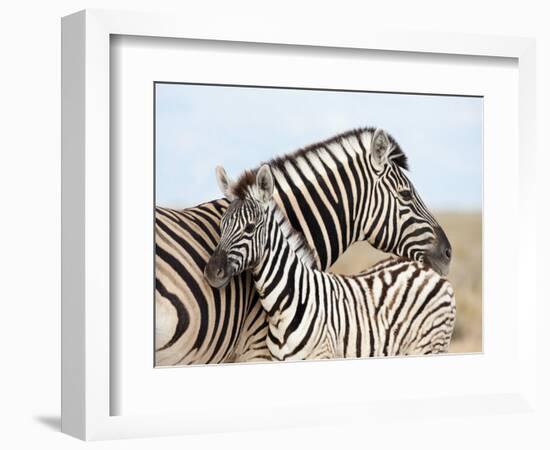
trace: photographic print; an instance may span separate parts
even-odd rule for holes
[[[155,366],[166,366],[423,355],[482,352],[482,201],[483,97],[175,83],[155,83]]]

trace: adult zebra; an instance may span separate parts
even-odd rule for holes
[[[231,277],[250,270],[263,307],[267,314],[268,330],[267,345],[273,359],[279,360],[424,354],[445,352],[449,345],[454,325],[456,310],[453,290],[449,282],[432,269],[410,260],[392,260],[377,264],[367,272],[358,275],[344,276],[323,272],[315,268],[313,255],[301,236],[294,231],[272,198],[273,194],[273,180],[269,166],[265,165],[258,170],[254,181],[247,176],[247,186],[240,189],[240,195],[234,199],[222,217],[220,242],[205,269],[205,277],[215,289],[225,286]],[[222,168],[218,173],[223,186],[227,178]],[[230,185],[223,194],[232,195]]]
[[[295,229],[303,234],[307,244],[316,250],[317,267],[326,271],[353,242],[368,240],[374,247],[393,254],[429,264],[440,273],[447,273],[451,257],[451,247],[442,229],[427,209],[403,171],[408,168],[406,156],[393,138],[381,129],[367,128],[348,132],[273,160],[269,164],[272,169],[276,193],[274,199]],[[221,199],[181,211],[156,208],[156,364],[161,365],[249,360],[266,357],[265,337],[267,329],[265,316],[249,274],[233,277],[224,290],[212,289],[202,275],[205,264],[219,242],[219,221],[228,204],[227,200]],[[254,173],[249,171],[228,195],[237,195]]]

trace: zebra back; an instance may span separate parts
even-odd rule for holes
[[[248,328],[257,325],[254,318],[262,314],[255,289],[248,274],[238,276],[223,290],[211,288],[203,277],[204,267],[219,240],[219,225],[221,216],[228,205],[227,200],[221,199],[180,211],[166,208],[156,208],[155,221],[155,289],[155,344],[157,365],[200,363],[210,363],[234,360],[236,354],[253,359],[255,344],[245,337],[258,333],[250,333]],[[261,343],[261,353],[265,355],[265,343]]]

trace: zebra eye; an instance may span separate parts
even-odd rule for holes
[[[410,190],[404,190],[400,191],[400,196],[405,200],[410,200],[412,198],[412,194]]]
[[[247,233],[252,233],[254,231],[255,225],[254,223],[249,223],[251,224],[247,224],[244,230]]]

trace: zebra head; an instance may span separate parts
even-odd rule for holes
[[[224,169],[219,166],[216,170],[218,183],[223,193],[231,202],[221,219],[220,225],[221,231],[220,242],[211,256],[204,270],[204,275],[211,286],[217,288],[224,287],[229,281],[231,277],[256,266],[264,254],[267,236],[267,216],[270,202],[273,194],[274,186],[271,170],[268,165],[263,165],[255,176],[255,181],[250,190],[250,195],[243,198],[238,198],[232,193],[230,181]]]
[[[404,172],[408,168],[406,157],[395,141],[381,129],[376,129],[372,134],[372,140],[367,159],[366,170],[371,188],[367,190],[368,216],[364,230],[366,240],[377,249],[410,259],[425,263],[442,275],[448,275],[452,254],[451,245],[444,231],[424,204],[420,196]]]

